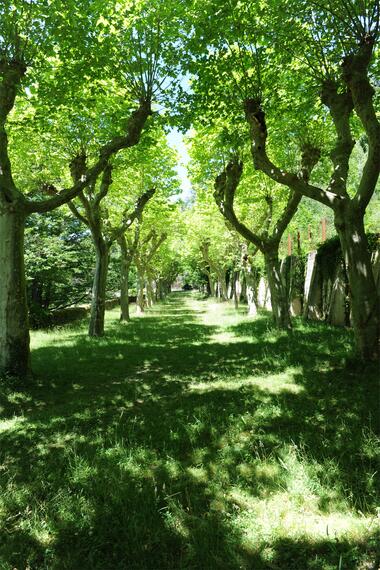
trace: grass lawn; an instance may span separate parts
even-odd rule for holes
[[[291,334],[275,332],[267,315],[253,320],[229,305],[198,299],[195,294],[177,294],[129,324],[118,323],[118,309],[108,312],[106,337],[97,340],[86,337],[86,324],[32,334],[34,382],[28,389],[2,388],[0,410],[0,569],[4,570],[265,569],[375,570],[380,563],[379,548],[380,511],[379,492],[379,368],[344,364],[352,341],[349,331],[297,321]]]

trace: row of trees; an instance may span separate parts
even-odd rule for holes
[[[102,205],[99,233],[94,237],[85,220],[69,214],[71,206],[42,217],[30,217],[26,232],[26,278],[29,312],[33,326],[40,327],[82,315],[88,302],[92,299],[90,315],[89,336],[102,336],[104,332],[104,315],[107,302],[114,302],[119,298],[121,307],[120,321],[130,321],[129,302],[131,296],[138,299],[138,312],[142,312],[167,293],[178,272],[177,247],[179,232],[167,231],[176,226],[181,215],[180,204],[176,203],[168,204],[166,195],[160,187],[142,209],[143,200],[139,199],[137,204],[138,214],[131,224],[132,215],[127,218],[129,227],[121,233],[110,221],[125,202],[121,197],[108,195],[109,209]],[[177,182],[174,177],[171,192],[177,192]],[[98,246],[98,239],[105,243]],[[142,195],[146,199],[149,192]],[[74,307],[84,308],[77,311]],[[113,239],[116,231],[117,239]]]
[[[283,1],[247,4],[211,0],[203,4],[193,3],[195,24],[190,35],[187,67],[195,76],[191,105],[197,108],[196,130],[201,139],[205,128],[211,130],[219,143],[210,164],[221,163],[221,172],[215,178],[215,198],[222,214],[237,231],[264,254],[276,324],[285,328],[290,327],[289,312],[278,268],[278,246],[285,229],[293,217],[302,198],[306,197],[332,210],[336,230],[339,236],[349,279],[352,316],[358,348],[364,358],[375,358],[379,352],[379,296],[376,288],[364,226],[366,208],[375,192],[380,170],[380,126],[374,77],[378,71],[379,5],[377,1],[362,3],[351,0],[337,0],[331,3]],[[244,183],[255,202],[262,198],[261,221],[253,231],[235,211],[234,198],[249,159],[256,172],[251,182],[246,178]]]
[[[364,228],[364,215],[378,183],[380,164],[380,124],[377,112],[376,74],[378,70],[379,3],[344,0],[305,2],[268,0],[256,4],[227,0],[162,1],[99,1],[22,0],[16,3],[5,0],[0,7],[0,351],[0,372],[25,377],[30,373],[29,336],[24,264],[24,232],[28,217],[52,211],[65,204],[91,234],[96,260],[90,334],[97,336],[103,332],[105,288],[110,250],[118,243],[123,260],[124,294],[132,253],[140,282],[147,281],[147,298],[151,297],[152,258],[173,232],[173,226],[143,229],[142,212],[161,192],[166,205],[173,174],[163,130],[168,124],[191,130],[192,177],[201,192],[210,192],[210,180],[218,208],[229,226],[264,255],[276,325],[285,328],[292,326],[279,272],[278,250],[281,238],[304,197],[331,210],[349,275],[353,322],[359,350],[365,359],[378,355],[379,325],[379,303]],[[184,221],[202,259],[200,267],[219,277],[237,251],[228,242],[239,239],[220,221],[220,234],[215,245],[193,225],[205,212],[195,212]],[[212,247],[225,250],[220,266],[213,264]],[[149,169],[142,157],[149,156]]]
[[[153,193],[153,188],[145,189],[133,208],[124,207],[116,222],[106,228],[102,203],[110,191],[119,153],[139,144],[144,127],[150,128],[153,117],[152,104],[157,100],[169,76],[174,77],[177,63],[172,56],[172,49],[179,35],[178,19],[172,6],[160,3],[98,2],[22,1],[15,3],[5,0],[0,8],[0,263],[2,268],[0,294],[0,372],[26,378],[30,373],[29,333],[24,264],[24,233],[26,221],[30,215],[49,212],[67,203],[75,214],[90,230],[96,252],[96,264],[90,334],[102,334],[104,309],[104,292],[110,248],[141,214],[143,208]]]

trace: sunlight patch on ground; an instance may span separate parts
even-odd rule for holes
[[[74,346],[77,342],[77,338],[79,335],[83,335],[83,330],[77,329],[64,329],[56,328],[49,331],[33,331],[31,335],[31,349],[35,350],[39,348],[56,345],[68,347]]]
[[[1,420],[0,423],[0,432],[6,432],[4,431],[14,430],[20,427],[21,425],[25,420],[25,418],[21,416],[19,416],[11,419]]]
[[[300,368],[288,368],[286,371],[273,375],[250,376],[233,378],[228,377],[207,381],[197,381],[190,383],[188,390],[198,392],[207,392],[217,390],[228,390],[233,391],[250,386],[257,387],[266,392],[273,394],[284,392],[290,392],[296,394],[304,391],[304,387],[292,382],[292,378],[301,373]]]
[[[286,492],[282,492],[265,499],[254,497],[240,489],[236,488],[230,493],[229,498],[239,512],[234,522],[242,533],[242,542],[247,549],[254,550],[263,543],[270,541],[275,537],[298,539],[305,538],[309,541],[328,540],[332,542],[343,539],[354,540],[359,540],[366,537],[368,533],[380,528],[380,519],[373,517],[367,517],[354,514],[350,512],[339,512],[321,513],[316,507],[316,500],[312,498],[309,503],[298,505]]]

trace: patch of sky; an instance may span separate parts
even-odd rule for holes
[[[184,138],[184,135],[174,128],[170,130],[167,136],[168,142],[171,147],[176,150],[178,156],[177,169],[178,176],[180,180],[182,192],[179,197],[184,201],[188,201],[193,197],[193,193],[187,170],[187,165],[190,159]]]

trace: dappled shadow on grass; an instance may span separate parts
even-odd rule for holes
[[[369,368],[365,377],[330,364],[341,362],[348,341],[345,331],[300,326],[290,336],[272,332],[265,318],[232,325],[229,332],[237,337],[231,342],[218,341],[218,327],[200,323],[194,310],[184,308],[180,297],[173,297],[157,314],[152,313],[127,325],[112,323],[104,339],[88,339],[84,333],[66,334],[62,346],[47,345],[33,352],[37,383],[29,390],[5,400],[3,417],[12,422],[13,413],[24,417],[0,434],[0,450],[3,468],[0,474],[7,514],[0,554],[5,569],[29,565],[32,570],[76,568],[92,569],[263,568],[337,568],[341,556],[346,568],[359,568],[358,560],[374,556],[374,545],[364,546],[361,539],[339,540],[275,537],[267,543],[251,537],[249,546],[243,540],[243,529],[236,522],[241,503],[232,491],[237,488],[245,497],[253,519],[260,516],[259,504],[273,499],[272,508],[278,508],[285,490],[289,501],[315,516],[349,508],[371,513],[376,505],[376,457],[373,431],[378,418],[377,371]],[[33,512],[34,524],[28,523]]]

